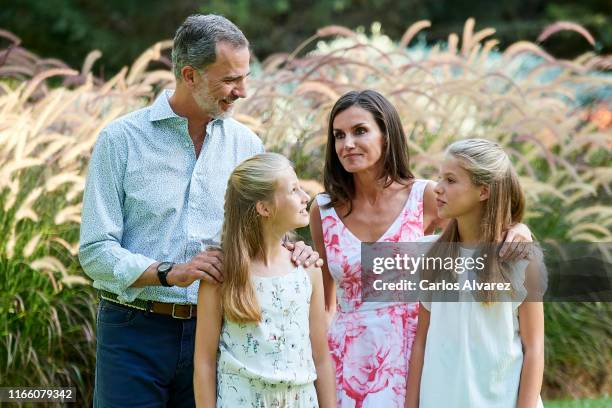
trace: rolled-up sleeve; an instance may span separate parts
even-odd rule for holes
[[[137,253],[133,253],[121,246],[124,224],[123,204],[124,200],[123,181],[127,156],[125,141],[118,135],[104,129],[96,142],[90,162],[84,194],[80,235],[79,259],[85,273],[94,280],[94,286],[115,292],[121,301],[133,301],[144,288],[129,288],[138,278],[155,260]]]

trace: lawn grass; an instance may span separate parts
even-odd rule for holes
[[[605,408],[612,407],[612,398],[605,398],[601,399],[593,399],[571,400],[563,400],[545,401],[544,404],[545,408]]]

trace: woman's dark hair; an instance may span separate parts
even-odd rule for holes
[[[363,91],[352,91],[345,94],[338,99],[331,110],[328,127],[328,133],[324,169],[324,188],[332,200],[323,208],[330,208],[338,204],[348,204],[348,212],[343,216],[348,216],[352,210],[352,201],[355,195],[355,188],[353,175],[344,169],[335,150],[335,139],[333,129],[333,124],[336,116],[354,105],[371,113],[380,129],[383,136],[383,165],[379,179],[384,181],[384,188],[389,187],[394,181],[405,185],[414,178],[409,168],[409,159],[407,139],[403,129],[399,115],[396,109],[384,96],[373,90],[365,90]]]

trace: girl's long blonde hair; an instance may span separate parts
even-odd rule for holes
[[[221,240],[224,257],[224,281],[221,286],[222,306],[225,318],[239,323],[256,322],[261,321],[261,312],[249,274],[249,266],[252,259],[263,254],[265,245],[261,218],[257,212],[256,205],[258,201],[273,202],[279,174],[292,165],[288,159],[277,153],[264,153],[245,160],[235,168],[229,179],[225,196],[224,217]]]
[[[508,266],[501,262],[497,256],[498,246],[502,243],[504,232],[514,224],[521,222],[524,214],[525,204],[524,194],[519,182],[518,176],[507,154],[499,144],[483,139],[467,139],[452,143],[445,153],[459,160],[461,167],[469,173],[472,183],[477,186],[487,185],[489,192],[489,197],[484,203],[484,210],[480,225],[480,231],[481,243],[478,250],[478,257],[486,254],[487,260],[484,268],[478,275],[478,280],[482,282],[511,282],[508,275]],[[445,258],[449,256],[454,258],[459,255],[459,244],[460,240],[457,219],[452,219],[447,226],[437,241],[430,250],[428,256]],[[477,293],[479,300],[487,302],[495,300],[496,294],[491,291]]]

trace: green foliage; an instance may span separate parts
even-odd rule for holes
[[[534,40],[545,25],[557,20],[570,20],[583,25],[599,39],[597,50],[603,53],[610,53],[612,42],[610,18],[612,12],[609,0],[586,0],[579,3],[568,0],[510,0],[494,3],[487,0],[456,1],[452,0],[427,1],[421,0],[396,1],[392,0],[184,0],[177,1],[151,0],[145,3],[135,0],[46,0],[21,0],[4,3],[0,9],[0,27],[18,35],[26,48],[45,57],[58,58],[77,68],[91,49],[100,49],[105,55],[94,71],[108,78],[133,61],[141,51],[156,41],[172,38],[176,28],[188,15],[198,12],[223,14],[238,24],[251,41],[256,56],[262,60],[275,53],[292,51],[306,38],[312,35],[322,26],[337,24],[353,29],[360,26],[369,27],[374,20],[381,22],[386,31],[392,38],[399,39],[411,21],[426,19],[435,22],[435,26],[426,36],[433,42],[444,40],[449,32],[459,31],[465,19],[471,15],[486,25],[496,27],[501,45],[505,46],[522,39]],[[590,45],[575,35],[569,34],[561,38],[544,42],[554,56],[573,57],[591,49]]]
[[[545,6],[545,12],[549,21],[578,21],[589,29],[598,40],[597,48],[600,50],[606,47],[608,54],[612,41],[612,24],[610,24],[610,17],[612,14],[612,5],[609,1],[603,0],[590,0],[578,2],[568,0],[551,2]],[[564,41],[566,47],[572,47],[579,46],[576,42],[576,38],[568,35],[560,37],[559,41]]]
[[[95,294],[91,287],[85,286],[69,289],[58,289],[57,282],[60,278],[57,274],[35,270],[26,263],[22,261],[0,257],[0,289],[3,294],[0,298],[0,314],[3,318],[0,324],[0,386],[76,387],[78,402],[84,406],[92,399],[95,358],[95,329],[94,329],[96,302]]]
[[[557,400],[553,401],[545,401],[545,408],[608,408],[612,403],[612,399],[608,398],[603,399],[596,399],[574,400],[565,400],[561,401]]]
[[[125,65],[130,64],[141,52],[152,44],[162,39],[172,38],[176,29],[185,17],[195,11],[197,2],[171,2],[163,0],[151,0],[145,4],[139,1],[112,0],[102,1],[86,0],[82,1],[68,0],[22,0],[3,4],[0,10],[0,28],[7,29],[21,38],[24,47],[44,57],[58,58],[68,63],[71,67],[79,68],[88,53],[95,48],[102,51],[104,58],[95,69],[98,76],[110,77]]]
[[[569,395],[575,396],[588,395],[594,390],[609,390],[612,379],[610,363],[612,359],[612,307],[611,303],[601,302],[582,303],[576,302],[565,302],[561,303],[546,303],[545,308],[545,350],[546,354],[545,373],[545,379],[549,396],[563,397]]]

